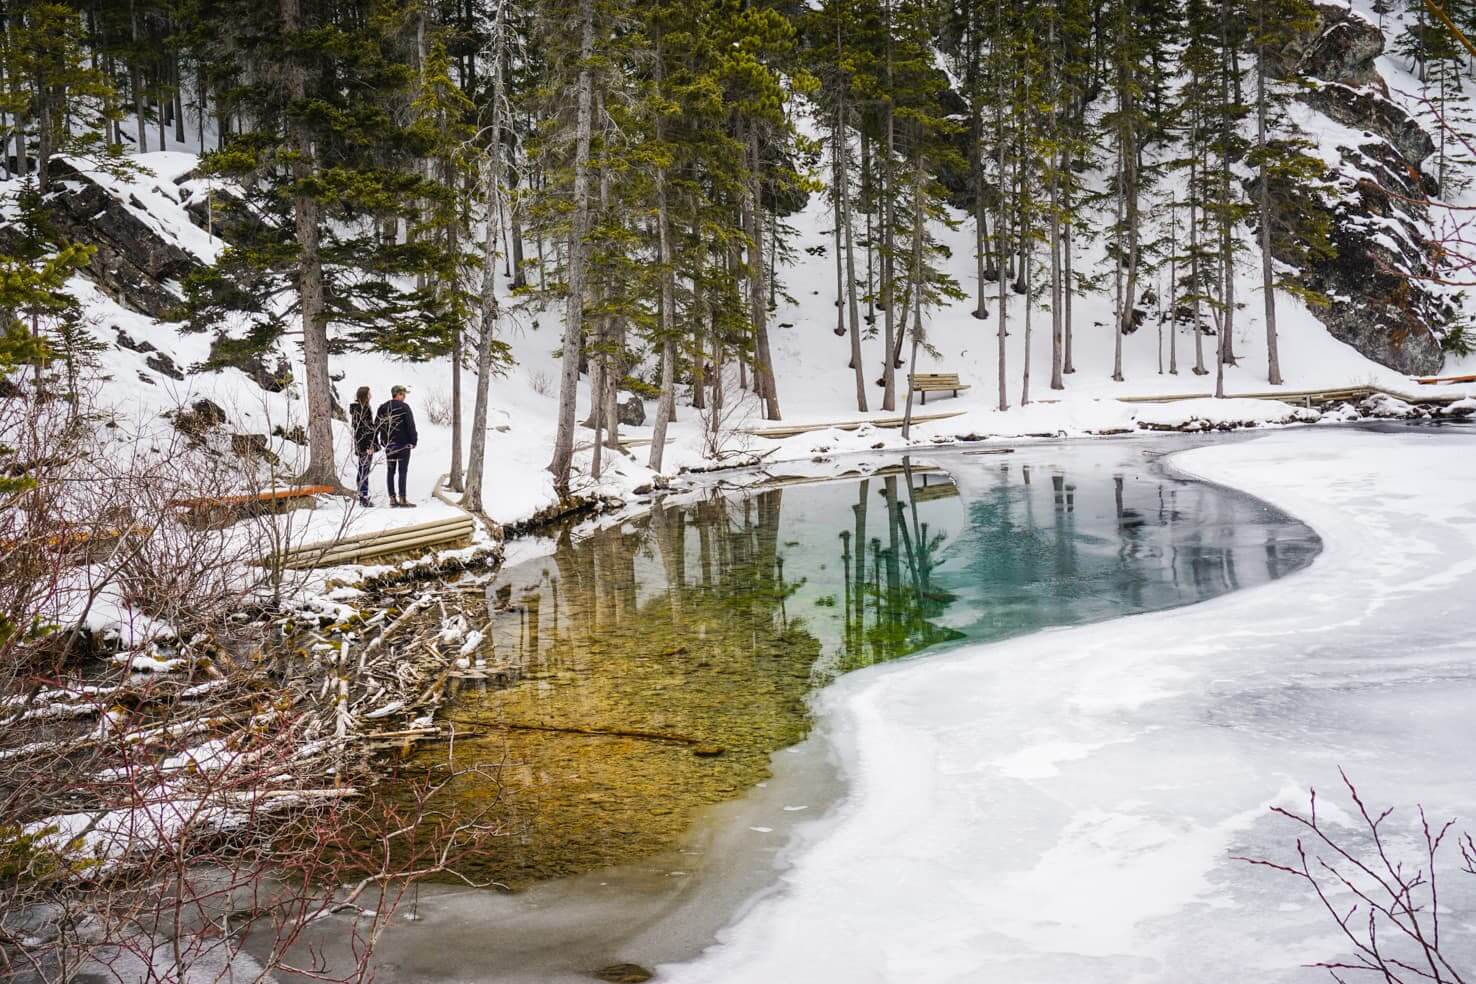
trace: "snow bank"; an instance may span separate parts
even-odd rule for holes
[[[1476,567],[1476,514],[1468,494],[1476,480],[1476,434],[1384,434],[1333,429],[1281,432],[1252,441],[1206,446],[1175,457],[1182,470],[1249,490],[1309,522],[1324,538],[1325,552],[1309,569],[1285,580],[1188,608],[1033,636],[852,674],[821,694],[822,727],[841,757],[851,793],[832,815],[801,833],[779,887],[755,903],[702,959],[662,969],[662,978],[685,984],[774,980],[862,982],[1283,982],[1326,980],[1301,964],[1342,954],[1346,945],[1319,906],[1295,882],[1231,860],[1232,855],[1290,856],[1293,832],[1266,812],[1274,804],[1303,807],[1308,786],[1334,787],[1342,765],[1374,803],[1400,806],[1387,830],[1395,849],[1408,845],[1418,801],[1435,817],[1476,815],[1468,752],[1476,738],[1476,640],[1470,635],[1469,594]],[[1441,902],[1468,918],[1446,922],[1448,950],[1469,965],[1476,956],[1472,886],[1443,883]]]

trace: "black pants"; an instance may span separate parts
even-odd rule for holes
[[[390,498],[394,499],[397,495],[402,500],[406,500],[406,489],[411,448],[405,447],[386,452],[387,470],[387,487]],[[398,493],[396,489],[396,478],[398,472]]]
[[[370,451],[359,451],[358,456],[357,479],[357,487],[360,498],[367,500],[370,494],[369,487],[369,479],[374,459],[374,453]]]

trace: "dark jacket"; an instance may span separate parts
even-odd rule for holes
[[[418,442],[418,436],[412,410],[406,402],[392,399],[379,406],[376,423],[380,443],[389,454],[408,447],[414,447]]]
[[[371,453],[378,449],[375,419],[368,405],[355,402],[350,405],[350,420],[355,450],[360,455]]]

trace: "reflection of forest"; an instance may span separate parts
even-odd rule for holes
[[[1179,482],[1135,471],[1096,471],[1071,479],[1061,467],[1003,464],[970,473],[967,527],[956,539],[938,583],[970,602],[967,636],[978,639],[1000,638],[1048,625],[1074,624],[1122,614],[1184,605],[1277,577],[1306,563],[1318,547],[1315,535],[1253,501],[1200,483]]]
[[[1122,464],[1121,456],[1069,476],[1060,466],[1003,461],[950,463],[950,471],[911,460],[861,479],[658,502],[649,513],[575,542],[566,531],[551,557],[504,572],[491,596],[497,605],[483,654],[499,683],[475,685],[458,695],[452,717],[482,735],[455,745],[457,765],[485,764],[501,768],[501,791],[468,781],[452,794],[482,800],[494,794],[515,836],[497,843],[478,874],[516,884],[648,856],[674,846],[697,808],[731,798],[767,775],[769,754],[804,737],[808,692],[834,675],[958,639],[992,640],[1032,629],[1184,604],[1285,573],[1309,560],[1317,546],[1312,533],[1253,502],[1208,486],[1174,482]],[[445,758],[443,749],[421,753],[425,765]]]
[[[731,798],[766,775],[769,754],[802,738],[806,729],[805,699],[820,645],[787,607],[795,587],[786,581],[779,537],[782,489],[737,499],[717,495],[678,506],[658,506],[645,517],[576,544],[566,541],[532,577],[501,586],[506,604],[494,619],[489,658],[509,685],[460,695],[454,714],[458,722],[488,730],[485,737],[457,744],[457,765],[501,764],[503,818],[518,835],[495,845],[480,873],[515,883],[591,869],[672,848],[696,808]],[[453,794],[474,797],[490,795],[484,787],[468,785]]]
[[[843,579],[844,653],[836,669],[840,672],[896,658],[963,635],[929,622],[947,608],[955,596],[934,586],[932,575],[947,534],[936,530],[919,516],[919,504],[957,494],[957,486],[950,480],[936,481],[936,474],[914,469],[909,459],[900,473],[857,482],[857,501],[852,507],[854,530],[841,530]],[[879,483],[881,514],[876,517],[870,505],[873,483]],[[884,537],[874,533],[870,524],[884,527]]]

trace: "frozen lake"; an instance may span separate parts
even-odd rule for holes
[[[540,822],[484,860],[489,871],[557,872],[514,894],[431,888],[379,944],[380,975],[407,981],[588,981],[598,969],[629,961],[672,981],[1292,982],[1327,979],[1300,964],[1341,955],[1335,926],[1295,880],[1232,860],[1238,854],[1290,859],[1295,833],[1269,806],[1305,807],[1308,786],[1322,788],[1328,821],[1350,821],[1336,768],[1346,767],[1372,803],[1400,806],[1387,828],[1397,849],[1407,849],[1417,800],[1438,816],[1473,813],[1471,589],[1476,442],[1470,434],[1318,429],[1232,440],[1144,439],[1041,445],[998,456],[952,451],[911,457],[907,468],[860,479],[668,500],[662,510],[505,572],[509,618],[492,646],[527,669],[510,687],[466,694],[452,714],[672,730],[720,742],[725,755],[698,760],[681,746],[592,753],[590,737],[514,742],[520,775],[503,792]],[[1451,869],[1442,888],[1447,946],[1470,957],[1471,899]],[[815,732],[805,735],[805,690],[824,684],[815,701]],[[562,829],[545,790],[558,802],[583,802]],[[741,681],[783,665],[759,691]],[[498,754],[493,741],[463,754]]]

